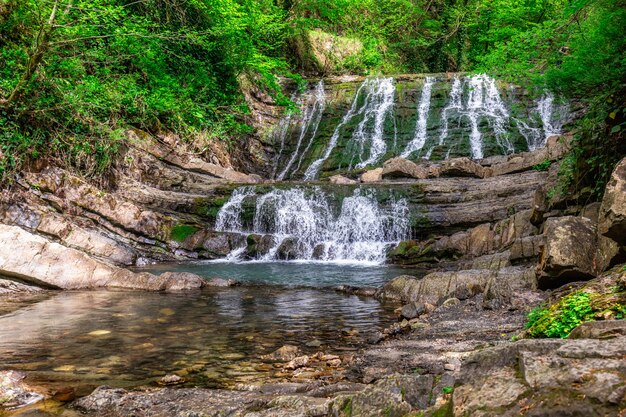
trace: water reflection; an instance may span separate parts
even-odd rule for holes
[[[149,383],[168,373],[182,374],[191,385],[214,387],[232,386],[238,383],[251,383],[277,375],[276,369],[259,358],[285,344],[299,345],[306,354],[321,350],[330,353],[345,347],[357,347],[373,331],[389,324],[393,319],[391,308],[383,306],[374,300],[339,294],[329,290],[302,289],[298,290],[273,287],[239,287],[175,294],[119,291],[61,292],[0,317],[0,356],[3,368],[29,371],[31,380],[47,384],[71,384],[84,394],[97,385],[126,387]],[[322,347],[306,347],[313,340]]]

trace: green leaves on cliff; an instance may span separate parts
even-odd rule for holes
[[[561,298],[551,305],[535,308],[529,313],[526,327],[528,335],[532,337],[567,338],[574,328],[587,321],[609,319],[626,319],[626,288],[619,286],[614,286],[599,292],[595,292],[582,290],[573,292]]]

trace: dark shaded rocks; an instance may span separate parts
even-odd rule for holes
[[[590,220],[585,218],[570,216],[551,218],[546,221],[544,228],[545,244],[541,255],[540,272],[538,282],[540,288],[555,288],[565,283],[592,278],[597,272],[595,262],[595,257],[597,245],[595,224]]]
[[[297,246],[297,240],[293,238],[288,238],[283,240],[276,251],[276,255],[279,259],[284,260],[291,260],[296,259],[298,255]]]
[[[246,255],[250,258],[257,258],[267,254],[276,244],[275,236],[269,235],[264,235],[252,234],[247,236],[246,242],[247,244],[246,251]]]
[[[402,307],[400,313],[401,318],[409,320],[413,319],[418,317],[426,312],[426,307],[424,303],[418,302],[414,302],[407,304]]]
[[[600,209],[598,224],[598,230],[600,234],[612,239],[622,246],[626,246],[626,158],[623,158],[618,164],[614,170],[607,185]]]

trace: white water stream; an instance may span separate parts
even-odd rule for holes
[[[273,245],[258,259],[266,261],[279,259],[284,248],[288,248],[297,260],[312,260],[351,263],[351,262],[380,264],[385,262],[385,249],[409,237],[410,232],[407,201],[403,199],[392,201],[384,205],[379,204],[374,194],[356,189],[352,195],[345,198],[340,202],[317,187],[301,187],[286,189],[276,189],[264,194],[257,194],[252,187],[242,187],[235,191],[232,198],[220,211],[217,218],[216,230],[244,234],[272,235]],[[244,224],[242,217],[246,201],[255,208],[252,224]],[[241,256],[246,255],[240,247],[232,253]]]

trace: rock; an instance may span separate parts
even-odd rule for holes
[[[472,353],[464,362],[453,395],[453,408],[455,415],[479,415],[486,416],[519,415],[521,406],[527,415],[572,415],[617,415],[619,404],[626,392],[626,375],[621,357],[626,351],[626,337],[621,337],[603,341],[590,339],[572,340],[525,340]]]
[[[4,295],[22,293],[33,293],[45,291],[43,289],[37,286],[31,285],[26,284],[18,280],[14,279],[4,279],[0,278],[0,296]]]
[[[460,158],[454,158],[443,161],[440,166],[439,171],[439,176],[444,177],[463,177],[484,178],[485,175],[483,167],[479,164],[466,157],[462,157]]]
[[[341,364],[341,359],[337,358],[333,358],[335,359],[330,359],[326,361],[327,366],[332,367],[339,367]]]
[[[612,239],[621,246],[626,246],[626,158],[624,158],[616,166],[606,187],[600,210],[598,224],[598,230],[600,234]]]
[[[454,364],[450,363],[446,363],[445,365],[444,363],[444,370],[453,371],[457,370],[456,369],[456,366]]]
[[[229,287],[238,286],[242,284],[236,280],[230,279],[216,278],[212,278],[204,282],[204,286],[211,287]]]
[[[322,344],[322,342],[318,339],[314,339],[310,341],[308,341],[305,345],[308,347],[312,347],[316,348],[321,346]]]
[[[413,302],[406,305],[402,307],[400,314],[401,317],[410,320],[418,317],[422,314],[426,312],[426,308],[424,303],[417,302]]]
[[[266,254],[276,245],[276,241],[274,236],[270,235],[265,235],[251,234],[247,236],[247,247],[246,252],[248,257],[253,258],[257,258]]]
[[[347,294],[360,296],[363,297],[374,297],[379,290],[378,288],[372,287],[359,287],[347,285],[341,285],[333,288],[335,291]]]
[[[296,357],[290,361],[285,365],[285,369],[292,370],[293,370],[304,367],[309,364],[310,357],[305,355],[303,356]]]
[[[201,277],[191,274],[164,274],[158,277],[148,273],[135,273],[97,260],[80,251],[66,247],[24,230],[16,226],[0,225],[0,275],[17,277],[25,283],[49,288],[68,289],[107,287],[161,291],[201,288],[204,282]]]
[[[354,180],[353,180],[341,175],[334,175],[329,178],[329,182],[332,184],[341,185],[349,185],[356,184],[359,182]]]
[[[207,251],[212,255],[219,256],[227,256],[231,251],[231,246],[229,236],[223,233],[210,233],[201,244],[203,248]]]
[[[3,408],[16,408],[35,403],[44,399],[43,395],[36,392],[29,387],[23,382],[26,377],[24,373],[13,371],[0,370],[0,413]]]
[[[167,386],[172,385],[178,385],[184,383],[185,381],[183,378],[177,375],[171,374],[169,374],[163,377],[158,381],[159,385]]]
[[[569,336],[570,339],[606,339],[621,336],[626,336],[626,320],[606,320],[602,321],[593,321],[584,323],[573,329]]]
[[[198,289],[206,285],[206,281],[201,277],[193,273],[181,272],[165,272],[158,277],[164,281],[164,289],[167,291],[176,291]]]
[[[381,174],[383,179],[390,178],[406,178],[423,179],[428,178],[428,169],[423,166],[418,165],[413,162],[401,157],[397,157],[392,159],[385,161],[383,165],[383,169]]]
[[[298,346],[289,345],[285,345],[270,354],[262,356],[264,359],[286,361],[290,361],[297,357],[299,350]]]
[[[546,221],[544,228],[544,234],[546,241],[541,255],[540,272],[538,279],[540,288],[555,288],[569,282],[588,279],[596,275],[595,255],[597,242],[596,237],[596,231],[593,223],[590,219],[571,216],[556,218],[551,218]]]
[[[447,298],[441,305],[441,307],[445,308],[453,306],[460,304],[460,300],[457,298]]]
[[[440,304],[450,298],[461,298],[466,299],[482,293],[488,290],[493,298],[498,298],[498,303],[503,305],[511,301],[517,292],[526,289],[532,289],[536,286],[535,273],[532,268],[516,267],[508,267],[497,270],[469,270],[438,272],[431,273],[420,279],[410,276],[401,276],[393,279],[383,286],[376,295],[379,299],[387,299],[401,301],[405,303],[416,302],[424,302],[425,311],[429,312],[427,304]]]
[[[137,129],[130,129],[126,132],[130,142],[134,146],[153,156],[159,160],[163,160],[184,170],[188,171],[201,173],[225,180],[240,183],[253,183],[257,182],[257,178],[222,166],[204,161],[196,155],[182,152],[183,147],[175,146],[168,146],[165,140],[158,140],[151,135]]]
[[[297,240],[293,238],[285,238],[281,243],[278,248],[276,252],[277,257],[282,260],[291,260],[296,259],[298,255],[297,246]]]
[[[74,388],[70,387],[65,387],[57,390],[52,394],[52,399],[56,401],[63,402],[68,402],[73,401],[76,397],[76,393]]]
[[[382,179],[383,168],[377,168],[366,172],[361,175],[360,180],[363,183],[372,183],[381,181]]]

